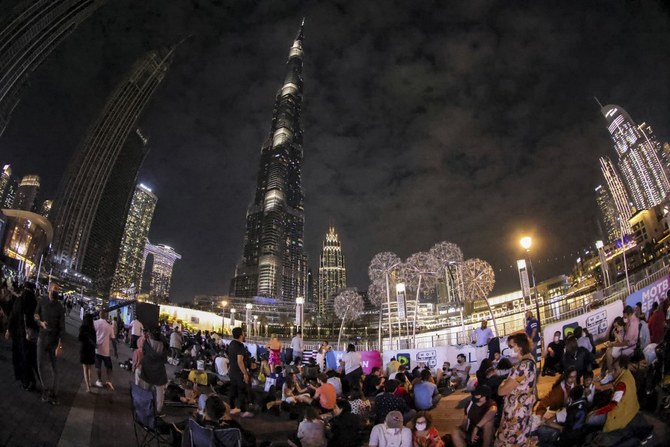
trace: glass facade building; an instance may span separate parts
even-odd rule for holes
[[[148,293],[149,300],[156,303],[164,303],[169,302],[169,298],[173,268],[176,261],[181,259],[181,255],[169,246],[161,244],[156,245],[152,244],[147,240],[144,249],[143,259],[142,288],[141,293]]]
[[[307,259],[304,249],[304,197],[301,178],[301,170],[303,159],[303,134],[301,126],[301,109],[303,90],[303,29],[302,25],[289,51],[284,82],[276,96],[271,128],[268,138],[262,146],[255,198],[247,213],[244,246],[242,260],[238,263],[231,287],[232,295],[239,297],[265,296],[292,302],[298,297],[307,297]]]
[[[323,244],[320,260],[318,283],[318,314],[323,317],[334,314],[334,297],[342,290],[346,288],[346,268],[340,240],[334,228],[330,227]]]
[[[18,187],[14,208],[16,209],[28,211],[35,211],[36,200],[40,187],[40,177],[37,175],[28,175],[23,177]]]

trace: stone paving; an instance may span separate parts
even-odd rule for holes
[[[3,409],[2,422],[0,426],[0,447],[29,446],[127,446],[136,444],[130,407],[129,385],[132,378],[131,373],[120,368],[115,360],[113,383],[116,391],[94,388],[91,394],[86,393],[79,358],[79,348],[76,336],[80,322],[74,313],[66,318],[67,335],[64,341],[64,352],[60,364],[60,405],[56,406],[41,402],[39,392],[25,392],[13,376],[10,341],[1,338],[0,343],[0,393]],[[278,417],[263,413],[252,419],[238,419],[243,426],[254,433],[259,443],[264,440],[286,440],[288,435],[297,430],[298,421],[290,420],[286,416]],[[443,398],[432,413],[435,425],[442,434],[449,432],[460,423],[463,417],[463,408],[470,396],[466,393],[459,391]],[[670,439],[670,433],[667,424],[652,418],[655,426],[655,438],[649,445],[666,446],[665,440]],[[556,378],[542,377],[539,383],[539,395],[545,395]],[[124,361],[132,355],[128,346],[119,344],[119,361]],[[168,412],[170,421],[176,421],[183,418],[174,414],[183,413],[185,419],[188,409],[178,410],[172,409]],[[168,365],[168,377],[174,376],[174,367]]]

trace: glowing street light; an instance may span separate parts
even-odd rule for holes
[[[532,283],[534,292],[536,312],[536,316],[538,323],[538,334],[542,337],[541,326],[541,319],[539,306],[539,302],[533,266],[529,252],[532,245],[532,238],[528,236],[520,238],[520,244],[526,252],[526,256],[530,269],[532,279]]]
[[[222,312],[222,335],[225,327],[225,307],[226,307],[228,303],[226,300],[222,300],[221,302]]]
[[[231,327],[235,327],[235,315],[236,309],[232,308],[230,310],[231,315],[230,320],[231,318]]]

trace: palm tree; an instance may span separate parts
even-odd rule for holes
[[[427,292],[433,289],[435,286],[439,265],[437,260],[430,252],[419,252],[410,256],[405,262],[402,267],[402,275],[406,282],[409,289],[415,290],[416,294],[414,302],[413,323],[413,334],[412,332],[413,347],[416,348],[416,326],[419,303],[419,299],[422,288]]]
[[[355,288],[347,288],[342,291],[335,297],[334,306],[335,314],[342,320],[340,330],[338,336],[338,350],[339,348],[345,321],[354,321],[358,319],[363,311],[364,305],[362,297]]]
[[[397,269],[402,263],[401,259],[395,254],[391,252],[381,252],[374,256],[370,264],[368,272],[371,283],[376,283],[374,282],[385,284],[386,297],[387,301],[388,326],[389,332],[389,337],[392,341],[392,336],[390,298],[390,276],[393,271]]]

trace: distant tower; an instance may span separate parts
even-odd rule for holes
[[[40,209],[39,214],[48,219],[49,219],[50,213],[53,205],[53,201],[51,200],[44,200],[42,204]]]
[[[307,259],[304,250],[304,198],[301,179],[301,169],[303,158],[301,119],[301,110],[303,83],[302,71],[303,61],[303,26],[301,26],[289,52],[286,73],[283,85],[276,95],[271,131],[261,150],[260,168],[258,172],[256,193],[253,203],[247,211],[243,259],[238,263],[231,288],[235,296],[242,297],[267,296],[291,302],[298,297],[307,297]]]
[[[595,189],[597,203],[601,212],[603,223],[604,223],[608,241],[613,241],[621,238],[621,228],[618,219],[619,214],[617,210],[612,196],[606,186],[598,185]]]
[[[614,202],[617,213],[616,218],[621,218],[623,229],[626,234],[631,234],[632,230],[628,221],[634,212],[627,192],[623,182],[611,160],[607,157],[600,157],[601,169],[607,183],[608,191]]]
[[[75,28],[105,2],[104,0],[27,0],[22,2],[10,12],[3,11],[4,20],[0,24],[0,136],[4,132],[11,117],[12,112],[18,103],[23,90],[27,86],[28,77]]]
[[[147,281],[143,281],[143,293],[148,293],[150,300],[156,303],[162,303],[169,302],[169,297],[173,267],[175,262],[181,258],[180,254],[170,247],[162,244],[154,245],[147,240],[144,248],[143,265],[143,272],[142,277],[150,279]]]
[[[35,208],[37,195],[38,195],[40,187],[40,177],[37,175],[28,175],[23,177],[18,187],[14,208],[19,210],[30,211],[32,212]]]
[[[112,293],[126,294],[132,288],[139,291],[141,279],[145,244],[147,240],[158,197],[146,185],[138,184],[135,190],[127,216],[114,277],[112,284]]]
[[[343,289],[346,288],[346,273],[345,260],[342,251],[341,243],[335,230],[331,225],[324,241],[320,259],[318,287],[318,311],[319,315],[324,316],[331,315],[334,311],[334,296]]]
[[[0,209],[9,209],[13,208],[15,202],[18,186],[17,178],[13,176],[11,166],[7,163],[0,172]]]
[[[136,123],[149,100],[163,79],[174,55],[175,46],[167,50],[149,53],[134,65],[130,73],[118,86],[110,97],[101,113],[90,129],[80,149],[70,165],[54,204],[54,218],[55,234],[53,248],[55,266],[62,272],[69,271],[81,272],[93,279],[93,289],[99,295],[106,296],[109,292],[116,265],[124,225],[140,167],[148,151],[147,140],[136,127]]]
[[[605,105],[601,110],[608,124],[608,129],[612,138],[615,149],[619,157],[618,166],[636,209],[641,210],[650,208],[662,202],[670,191],[670,181],[659,156],[662,149],[649,126],[645,124],[637,125],[622,107],[615,105]]]

